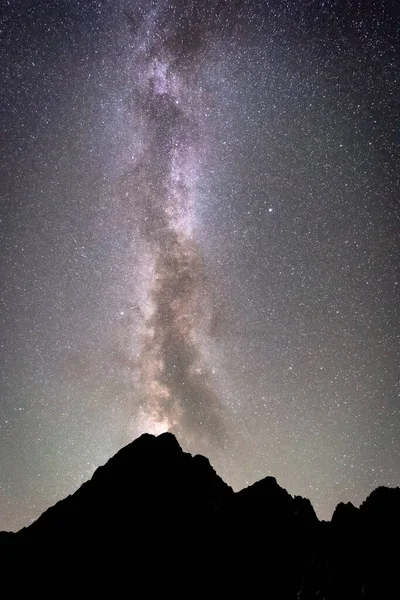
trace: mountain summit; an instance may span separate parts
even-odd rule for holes
[[[302,600],[380,599],[393,597],[398,551],[390,545],[397,540],[400,532],[400,488],[377,488],[358,509],[351,504],[339,504],[330,523],[318,521],[310,501],[301,497],[293,497],[270,476],[236,493],[221,479],[205,457],[184,452],[173,434],[165,433],[157,437],[145,434],[123,448],[74,493],[44,512],[36,522],[14,534],[0,533],[0,548],[6,551],[12,567],[34,556],[49,556],[49,550],[58,557],[57,568],[60,577],[65,577],[65,555],[71,577],[87,577],[90,569],[81,570],[82,565],[103,565],[109,578],[117,576],[120,597],[130,589],[132,568],[135,581],[150,584],[153,591],[164,592],[164,578],[178,577],[181,587],[190,586],[191,594],[255,594],[262,589],[267,598]],[[91,581],[92,593],[103,587],[99,580]],[[124,570],[127,560],[130,567]]]

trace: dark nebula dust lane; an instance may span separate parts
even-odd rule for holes
[[[114,1],[20,0],[8,3],[0,10],[0,263],[2,287],[0,297],[0,529],[18,529],[79,486],[101,464],[140,433],[172,431],[186,450],[207,455],[220,475],[236,490],[270,473],[290,492],[310,498],[320,518],[329,518],[338,501],[360,503],[377,485],[396,485],[400,482],[399,355],[399,171],[398,6],[389,0],[367,6],[365,2],[325,1]]]

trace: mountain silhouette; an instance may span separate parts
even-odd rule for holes
[[[151,595],[168,593],[177,596],[263,595],[267,598],[302,600],[384,599],[394,598],[400,527],[400,488],[376,488],[358,509],[350,503],[338,505],[330,522],[319,522],[309,500],[298,496],[293,497],[270,476],[236,493],[221,479],[205,457],[184,453],[173,434],[165,433],[157,437],[145,434],[123,448],[74,493],[47,510],[32,524],[16,533],[0,532],[1,562],[15,593],[31,590],[38,573],[46,572],[45,581],[51,581],[76,595],[78,583],[81,595]],[[18,575],[30,569],[34,575],[26,580]]]

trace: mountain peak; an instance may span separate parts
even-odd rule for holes
[[[182,451],[182,449],[175,435],[168,431],[160,434],[156,437],[157,443],[162,445],[163,447],[172,449],[176,449]]]
[[[174,573],[183,573],[183,578],[213,590],[216,582],[221,593],[247,590],[251,583],[258,589],[267,585],[267,595],[281,599],[313,600],[323,597],[333,599],[395,597],[388,586],[388,573],[397,574],[396,557],[387,541],[398,537],[400,488],[377,488],[357,510],[351,503],[338,505],[331,522],[319,522],[309,500],[298,496],[293,497],[270,475],[236,493],[219,477],[206,457],[184,452],[174,434],[167,432],[157,436],[145,433],[123,448],[74,493],[47,510],[35,523],[15,534],[0,534],[0,546],[18,551],[31,548],[30,556],[50,547],[57,557],[66,549],[68,566],[72,559],[78,567],[77,554],[82,547],[86,574],[96,572],[99,560],[105,556],[111,564],[115,552],[116,560],[113,589],[117,580],[130,590],[133,569],[136,583],[153,584],[154,574],[165,574],[157,579],[164,585]],[[130,563],[126,571],[121,571],[121,557]],[[93,583],[103,590],[103,581],[101,577]],[[93,560],[93,570],[87,569],[87,559]],[[242,581],[243,588],[238,588],[237,581]]]

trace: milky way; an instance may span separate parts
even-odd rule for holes
[[[133,93],[136,110],[143,116],[145,141],[128,178],[132,203],[132,210],[137,216],[139,229],[147,244],[149,255],[149,288],[145,302],[140,308],[143,319],[143,336],[138,360],[135,367],[140,410],[138,417],[139,428],[159,432],[170,429],[185,437],[196,437],[204,433],[217,439],[222,427],[217,398],[207,378],[207,367],[199,347],[198,330],[202,325],[206,291],[205,275],[200,254],[192,232],[193,210],[196,199],[196,171],[198,167],[201,139],[201,100],[196,73],[202,48],[200,41],[188,51],[190,43],[185,35],[177,33],[174,19],[179,15],[179,24],[188,27],[192,22],[193,14],[181,15],[177,9],[164,20],[165,9],[144,17],[135,34],[138,52],[135,58]],[[198,30],[193,22],[186,35],[198,36]]]
[[[0,13],[1,58],[0,226],[1,288],[0,307],[0,528],[17,529],[36,518],[45,508],[73,491],[122,446],[143,432],[173,430],[186,450],[206,454],[222,477],[236,490],[270,473],[291,493],[309,497],[321,518],[329,518],[338,501],[360,503],[376,485],[399,485],[399,265],[398,206],[399,172],[398,6],[389,0],[379,3],[328,1],[112,1],[10,1]]]

